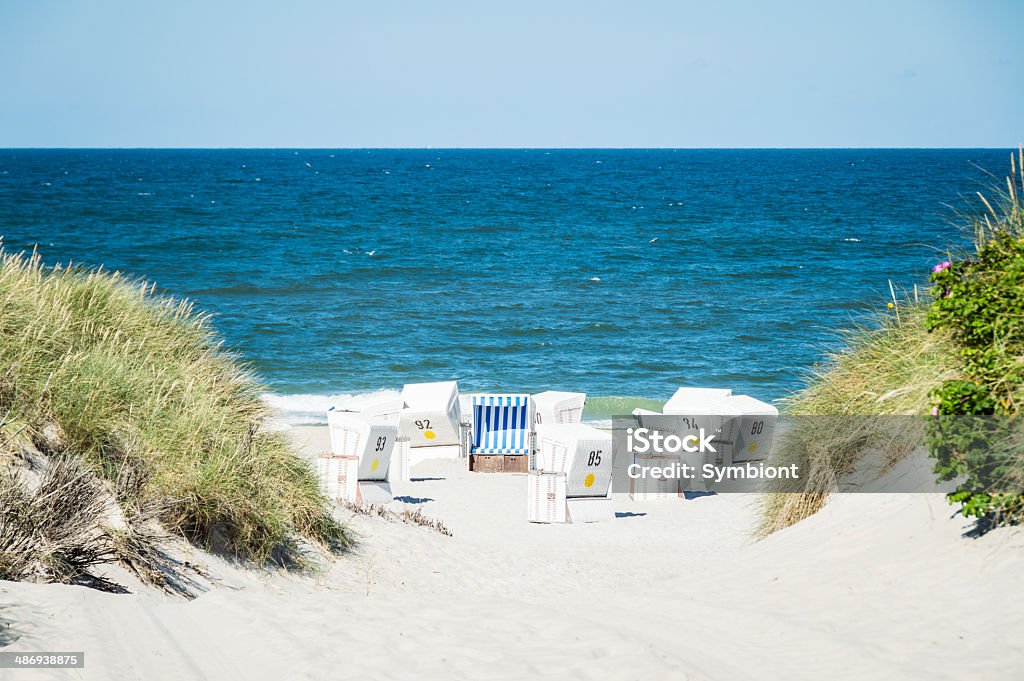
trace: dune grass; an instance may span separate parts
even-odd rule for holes
[[[947,335],[929,332],[924,323],[929,304],[910,300],[893,303],[893,307],[878,313],[873,322],[866,322],[842,334],[842,348],[828,354],[825,363],[812,372],[806,387],[784,401],[786,412],[794,414],[863,415],[924,415],[928,413],[931,392],[944,381],[956,376],[961,364],[955,359],[955,347]]]
[[[44,266],[39,255],[9,254],[0,250],[0,454],[26,438],[47,454],[76,456],[116,490],[121,504],[158,509],[159,520],[169,531],[239,558],[262,563],[273,557],[286,561],[296,556],[301,539],[332,550],[348,545],[347,531],[332,519],[312,469],[292,452],[282,435],[262,429],[268,412],[258,397],[262,387],[231,353],[224,350],[206,315],[196,312],[189,302],[156,295],[150,285],[107,271]],[[127,478],[137,482],[132,485],[114,484]]]
[[[937,387],[959,375],[961,367],[954,345],[946,334],[930,333],[924,323],[928,305],[911,300],[893,303],[893,307],[879,313],[873,325],[869,322],[843,333],[843,347],[827,355],[827,359],[810,377],[806,387],[785,400],[782,412],[795,416],[826,416],[830,418],[794,418],[795,431],[781,441],[773,452],[777,465],[796,464],[810,475],[799,481],[775,481],[762,499],[760,533],[765,535],[793,524],[817,512],[825,503],[837,480],[850,473],[867,449],[882,449],[894,462],[921,442],[921,433],[902,430],[913,422],[909,420],[862,418],[873,415],[924,415],[930,412],[930,396]]]
[[[964,384],[976,390],[971,395],[992,395],[1000,413],[1015,414],[1024,402],[1024,357],[1020,352],[1022,333],[1020,280],[1024,280],[1024,263],[1018,255],[1024,235],[1024,151],[1010,157],[1010,176],[992,185],[989,198],[977,193],[978,204],[958,216],[973,240],[974,253],[956,253],[931,276],[935,288],[925,301],[901,301],[895,294],[887,309],[872,322],[845,333],[843,349],[828,355],[826,363],[811,375],[805,388],[785,401],[784,412],[796,415],[825,415],[831,418],[802,420],[793,436],[785,438],[772,454],[779,465],[797,463],[810,474],[797,486],[788,481],[776,481],[762,500],[761,535],[792,525],[820,510],[838,479],[850,473],[869,449],[884,450],[892,463],[925,441],[921,432],[893,432],[892,423],[912,420],[841,418],[877,415],[926,415],[934,412],[962,413]],[[975,514],[983,517],[993,505],[987,494],[979,494],[983,502]],[[1024,497],[1003,494],[1018,511],[1024,506]],[[1014,473],[1024,479],[1024,458],[1016,457]],[[985,258],[992,249],[999,249],[1001,258]],[[962,281],[966,281],[971,295],[964,295]]]

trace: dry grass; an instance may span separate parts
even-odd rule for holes
[[[413,509],[405,509],[400,512],[395,512],[383,505],[377,504],[361,504],[345,501],[340,505],[354,514],[370,517],[377,517],[390,521],[396,520],[409,524],[433,530],[445,536],[453,536],[451,531],[438,519],[427,516],[423,513],[421,508]]]
[[[0,470],[0,578],[10,580],[41,580],[106,586],[92,574],[93,568],[116,560],[116,552],[109,538],[99,527],[107,514],[108,498],[101,483],[85,465],[71,457],[58,457],[50,462],[38,485],[32,486],[16,470],[9,468]]]
[[[975,195],[984,207],[980,215],[973,212],[959,214],[963,223],[970,226],[973,232],[973,240],[977,250],[999,235],[1009,235],[1018,238],[1024,237],[1024,196],[1021,195],[1016,183],[1024,190],[1024,146],[1018,148],[1016,157],[1011,153],[1010,157],[1011,173],[1002,181],[992,174],[993,183],[989,196],[979,192]]]

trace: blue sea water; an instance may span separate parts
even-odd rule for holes
[[[680,385],[725,386],[771,401],[799,387],[805,374],[836,341],[834,330],[889,299],[889,281],[906,288],[922,283],[946,246],[963,242],[951,209],[989,182],[984,169],[1002,175],[1009,151],[992,150],[0,150],[0,233],[9,252],[38,247],[47,263],[101,264],[152,280],[166,293],[192,298],[268,382],[272,403],[301,421],[342,396],[397,389],[405,382],[458,379],[463,390],[539,391],[548,388],[586,391],[597,410],[610,414],[629,405],[616,397],[665,399]]]

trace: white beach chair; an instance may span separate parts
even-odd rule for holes
[[[615,519],[611,491],[613,471],[611,434],[585,424],[573,423],[569,424],[541,424],[537,426],[537,470],[530,471],[528,517],[531,522],[591,522]]]
[[[702,398],[718,398],[728,396],[732,394],[731,389],[687,387],[680,387],[666,403],[663,408],[664,413],[668,414],[673,413],[678,413],[677,409],[684,408],[689,409],[695,401],[699,402]]]
[[[462,456],[461,413],[457,381],[407,384],[403,387],[401,399],[405,405],[399,416],[398,423],[399,434],[409,438],[410,448],[416,451],[411,454],[414,463],[427,458],[448,458]]]
[[[723,439],[731,443],[731,451],[730,462],[735,463],[743,463],[748,461],[764,459],[768,456],[778,415],[778,409],[772,405],[746,395],[730,395],[719,400],[724,404],[729,416],[723,429]]]
[[[586,393],[551,391],[546,391],[531,396],[533,397],[535,425],[548,424],[558,424],[577,423],[581,422],[586,398]]]
[[[370,418],[381,418],[389,422],[397,425],[400,414],[404,408],[405,404],[401,397],[396,397],[392,398],[386,398],[360,406],[359,413]]]
[[[711,463],[717,465],[727,465],[731,462],[728,457],[730,449],[724,427],[731,410],[722,400],[732,395],[729,389],[680,388],[666,404],[663,410],[665,415],[680,417],[667,426],[662,419],[662,430],[670,430],[681,437],[690,435],[699,436],[701,429],[707,434],[715,434],[715,454],[708,453],[696,464]]]
[[[676,500],[684,498],[683,490],[688,486],[688,482],[672,478],[646,476],[639,478],[630,478],[630,498],[636,501],[653,501]],[[660,412],[636,407],[632,412],[639,426],[658,430],[659,432],[676,434],[682,437],[691,433],[688,424],[684,424]],[[665,454],[647,453],[632,453],[632,462],[640,465],[642,469],[661,468],[676,462],[698,465],[697,456],[682,452],[678,457]]]
[[[389,474],[392,454],[397,434],[397,426],[380,417],[369,417],[357,412],[330,409],[327,414],[332,453],[329,462],[320,465],[328,479],[324,481],[325,490],[336,498],[354,502],[386,503],[392,500]],[[335,481],[329,478],[339,470],[339,479]]]
[[[706,435],[715,435],[714,452],[680,452],[677,461],[690,467],[697,477],[683,480],[651,478],[631,479],[631,495],[634,500],[652,500],[682,498],[684,490],[704,491],[708,488],[700,474],[707,463],[718,466],[731,464],[731,445],[726,426],[730,410],[722,401],[732,395],[730,389],[682,387],[678,389],[665,405],[663,414],[638,408],[633,411],[640,426],[656,429],[664,434],[674,434],[681,438],[692,436],[699,438],[702,430]],[[649,453],[635,456],[635,462],[646,467],[662,467],[672,458],[662,454]]]
[[[695,393],[666,406],[666,414],[673,414],[679,417],[680,436],[687,428],[691,434],[696,434],[701,429],[710,434],[714,432],[716,453],[688,458],[684,457],[684,462],[699,466],[710,463],[717,467],[726,467],[736,464],[765,458],[769,452],[778,410],[773,406],[745,395],[704,396]],[[700,490],[700,482],[695,482],[690,488]]]

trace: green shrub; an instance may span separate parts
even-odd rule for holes
[[[982,197],[988,213],[975,220],[976,255],[942,263],[932,273],[934,299],[927,316],[928,328],[949,334],[957,344],[957,351],[964,363],[964,377],[944,382],[931,393],[936,417],[929,427],[928,444],[941,480],[962,480],[958,490],[950,496],[951,502],[961,504],[961,513],[992,523],[1024,520],[1024,496],[1018,493],[1024,469],[1024,451],[1021,447],[1021,398],[1024,379],[1024,209],[1016,185],[1015,171],[1007,181],[1008,191],[999,192],[998,210]],[[1020,182],[1024,185],[1024,170],[1022,166]]]
[[[1017,413],[1014,392],[1024,379],[1016,359],[1024,354],[1024,239],[1011,233],[1000,233],[978,248],[978,257],[947,265],[932,274],[934,300],[927,316],[928,328],[949,330],[969,368],[970,380],[947,384],[936,393],[940,413],[964,414]]]

